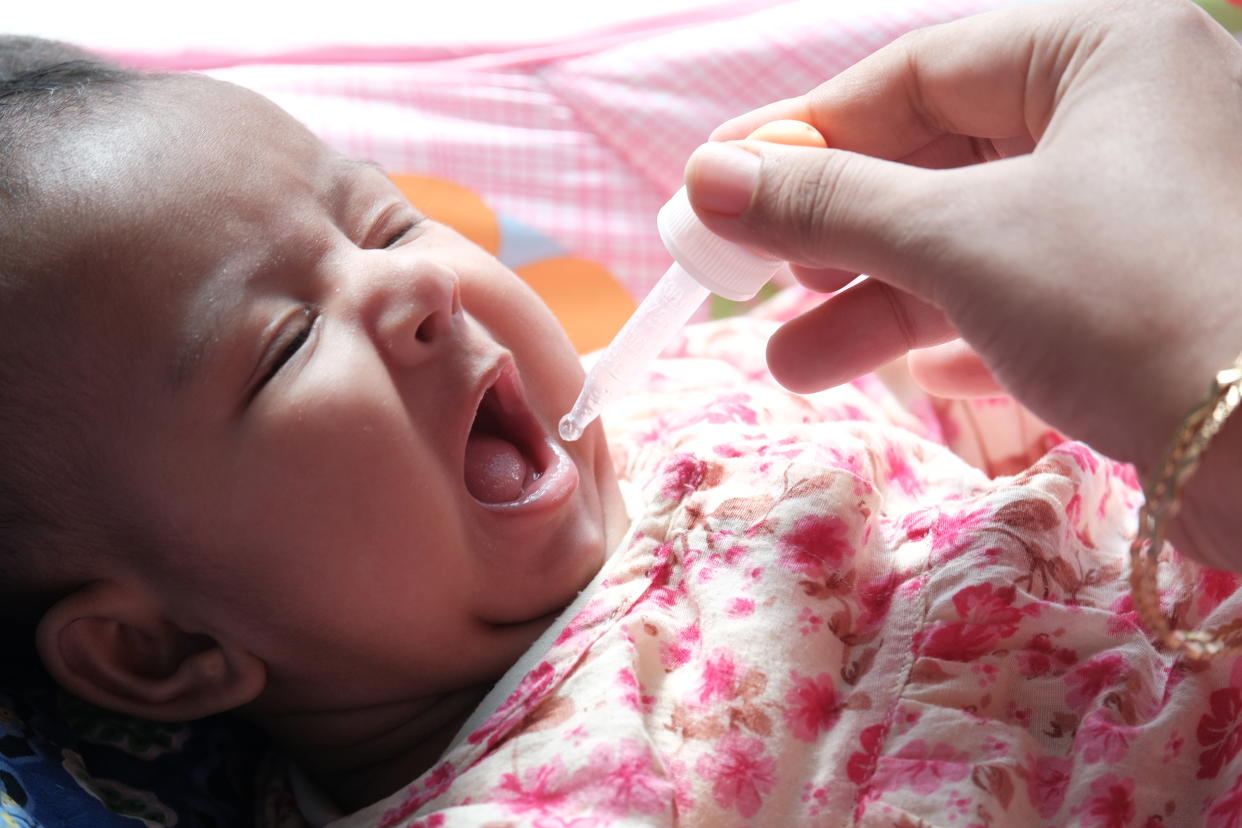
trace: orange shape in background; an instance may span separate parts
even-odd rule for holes
[[[495,215],[480,196],[462,185],[444,180],[406,174],[389,174],[391,178],[408,200],[427,216],[451,227],[493,255],[497,255],[500,247],[500,230]]]
[[[603,347],[609,343],[637,306],[630,294],[602,264],[570,256],[538,260],[514,269],[517,274],[532,287],[561,323],[578,353],[586,353]],[[429,217],[451,227],[493,255],[497,255],[500,248],[500,226],[494,214],[481,197],[462,185],[444,180],[406,174],[389,175],[409,201]]]
[[[604,266],[588,260],[569,257],[560,257],[541,260],[516,268],[515,272],[528,283],[550,308],[565,330],[578,353],[586,353],[606,346],[620,329],[636,307],[634,300]]]

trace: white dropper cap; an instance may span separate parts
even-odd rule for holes
[[[567,442],[578,439],[586,427],[614,397],[632,385],[645,365],[664,348],[711,292],[737,302],[751,299],[782,265],[782,261],[762,257],[711,232],[695,215],[683,186],[660,211],[656,222],[663,242],[675,261],[590,370],[576,403],[560,422],[559,433]]]
[[[632,384],[645,364],[659,352],[690,317],[711,291],[731,300],[742,301],[752,298],[780,267],[782,262],[761,257],[710,232],[693,213],[684,186],[661,210],[656,221],[663,241],[675,261],[592,368],[575,405],[560,423],[559,433],[564,440],[576,440],[612,398]],[[828,147],[824,137],[814,126],[795,120],[778,120],[761,125],[746,137],[750,140],[816,148]]]
[[[682,187],[662,208],[657,215],[657,226],[663,243],[678,265],[709,291],[733,301],[746,301],[753,297],[781,266],[782,261],[760,256],[711,232],[693,211],[686,188]]]

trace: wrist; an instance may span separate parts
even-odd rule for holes
[[[1242,572],[1242,485],[1242,410],[1229,418],[1204,453],[1199,467],[1185,484],[1180,509],[1170,525],[1168,537],[1180,552],[1212,568]]]
[[[1210,565],[1233,568],[1230,537],[1237,537],[1236,509],[1230,509],[1228,494],[1236,488],[1235,463],[1226,462],[1241,439],[1238,424],[1230,419],[1242,402],[1242,354],[1230,366],[1216,373],[1209,394],[1185,415],[1156,471],[1144,486],[1145,502],[1139,513],[1139,526],[1131,547],[1130,587],[1133,604],[1144,624],[1165,647],[1195,659],[1207,658],[1242,644],[1236,634],[1222,638],[1218,630],[1181,631],[1161,611],[1156,573],[1158,556],[1166,538],[1180,544],[1183,551]],[[1208,455],[1209,446],[1217,450]]]

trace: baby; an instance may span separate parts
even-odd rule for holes
[[[781,391],[759,369],[766,324],[749,320],[688,332],[676,354],[611,419],[612,449],[597,424],[576,444],[554,436],[583,379],[577,358],[548,311],[514,274],[451,230],[420,215],[375,166],[341,157],[261,96],[204,77],[132,75],[52,44],[13,40],[0,46],[0,211],[1,417],[7,431],[0,468],[6,612],[34,626],[38,655],[64,688],[107,709],[167,722],[231,711],[264,727],[289,759],[265,801],[266,825],[418,825],[1227,825],[1241,813],[1242,667],[1229,658],[1192,668],[1154,648],[1129,607],[1122,564],[1140,495],[1129,470],[1070,442],[1015,477],[992,480],[931,440],[869,379],[806,399]],[[1165,597],[1184,625],[1219,625],[1240,607],[1231,579],[1187,575],[1171,553],[1164,573],[1195,585]]]
[[[345,803],[365,803],[430,764],[484,692],[589,580],[628,525],[601,429],[564,446],[551,436],[581,383],[582,371],[569,342],[535,294],[491,256],[411,207],[379,168],[337,155],[271,103],[238,87],[193,76],[143,77],[55,57],[7,87],[0,116],[3,146],[3,361],[5,607],[39,614],[38,653],[64,687],[107,708],[155,720],[186,720],[233,708],[266,726]],[[489,461],[522,467],[516,491],[492,479]]]

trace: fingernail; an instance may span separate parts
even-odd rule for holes
[[[692,202],[697,206],[713,212],[728,215],[737,215],[745,210],[757,185],[761,163],[759,156],[733,143],[711,141],[695,150],[688,162],[687,187]]]

